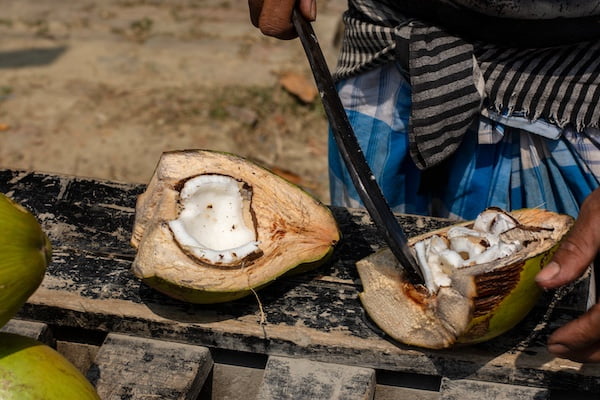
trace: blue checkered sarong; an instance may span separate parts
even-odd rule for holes
[[[600,130],[590,127],[579,133],[568,127],[563,129],[542,120],[532,122],[516,114],[505,116],[486,111],[468,130],[458,150],[444,162],[430,170],[422,171],[417,168],[409,155],[408,126],[411,104],[411,87],[400,72],[400,67],[393,62],[338,82],[338,91],[363,151],[384,194],[393,210],[397,212],[463,219],[474,219],[485,207],[494,206],[509,210],[538,207],[576,216],[582,202],[600,183]],[[361,207],[361,202],[330,133],[329,159],[331,200],[332,204],[348,207]]]

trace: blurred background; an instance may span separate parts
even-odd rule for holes
[[[327,124],[303,50],[298,40],[283,41],[263,36],[250,22],[246,1],[228,0],[107,0],[100,2],[89,0],[0,0],[0,168],[33,170],[136,183],[148,183],[162,151],[198,148],[232,152],[256,161],[303,187],[325,202],[329,202],[327,173]],[[331,69],[335,67],[341,16],[346,0],[320,0],[315,28]]]

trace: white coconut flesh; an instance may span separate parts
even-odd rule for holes
[[[198,259],[213,264],[239,264],[248,256],[260,250],[250,208],[251,190],[241,182],[229,176],[212,174],[205,174],[187,180],[180,192],[180,211],[177,219],[168,222],[170,228],[175,239],[182,249]]]
[[[463,226],[457,226],[449,229],[445,237],[434,235],[424,240],[415,243],[414,248],[424,275],[425,285],[431,293],[436,293],[440,287],[452,287],[451,277],[456,270],[493,261],[513,255],[524,247],[523,243],[519,240],[503,234],[519,226],[519,222],[505,212],[491,209],[480,214],[474,222],[471,228]]]

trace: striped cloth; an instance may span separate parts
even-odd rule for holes
[[[389,63],[380,67],[338,82],[339,94],[364,153],[385,196],[394,211],[399,212],[462,219],[473,219],[487,206],[497,206],[508,210],[526,207],[539,207],[576,216],[582,201],[600,184],[600,130],[591,127],[577,133],[572,127],[561,128],[542,120],[533,122],[521,115],[513,114],[509,116],[490,112],[480,116],[465,132],[464,139],[455,152],[437,166],[424,171],[416,167],[409,154],[409,124],[411,105],[411,87],[399,63]],[[329,155],[331,200],[332,204],[350,207],[362,207],[361,203],[331,135]]]
[[[417,166],[424,169],[438,164],[458,148],[468,127],[479,113],[481,98],[476,88],[473,76],[474,67],[473,46],[459,38],[449,35],[437,27],[425,25],[414,21],[411,25],[411,37],[409,43],[408,71],[412,88],[412,104],[409,133],[410,152]]]
[[[482,105],[492,111],[509,116],[516,113],[531,120],[547,120],[562,128],[572,124],[578,132],[587,127],[598,127],[600,115],[600,56],[600,40],[553,48],[533,49],[514,49],[463,40],[446,32],[441,28],[418,20],[406,18],[391,7],[373,0],[350,0],[350,9],[344,14],[345,32],[336,75],[337,80],[348,78],[399,59],[403,75],[409,79],[412,86],[412,110],[409,133],[411,158],[420,169],[427,169],[442,162],[456,151],[469,127],[475,120]]]
[[[579,132],[586,127],[598,127],[600,115],[600,41],[573,44],[555,49],[499,49],[492,46],[478,46],[475,53],[483,74],[491,107],[498,111],[513,110],[525,112],[531,120],[546,119],[562,127],[572,123]]]

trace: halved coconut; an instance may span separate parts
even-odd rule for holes
[[[408,281],[403,270],[389,249],[382,250],[358,262],[357,267],[364,288],[359,297],[368,314],[379,327],[393,338],[406,344],[435,349],[450,347],[456,343],[475,343],[485,341],[504,333],[523,319],[539,299],[541,292],[535,282],[535,276],[550,259],[559,242],[574,223],[572,217],[538,209],[526,209],[507,213],[498,209],[487,209],[475,220],[428,233],[409,240],[425,275],[425,285],[414,285]]]
[[[329,209],[301,189],[267,170],[242,158],[230,154],[201,150],[190,150],[164,153],[145,192],[138,198],[132,244],[138,251],[132,267],[134,274],[150,286],[172,297],[194,303],[211,303],[228,301],[245,296],[291,270],[301,271],[318,266],[330,255],[340,236],[338,227]]]

